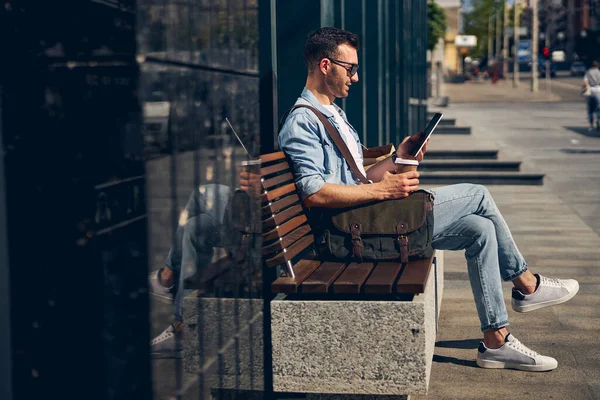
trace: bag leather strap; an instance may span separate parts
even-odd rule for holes
[[[328,134],[348,164],[354,175],[364,184],[372,183],[359,169],[352,155],[345,142],[333,125],[325,116],[324,114],[314,107],[306,105],[295,105],[287,111],[283,116],[280,122],[280,126],[281,126],[289,114],[294,110],[298,108],[308,108],[317,116],[324,126]]]

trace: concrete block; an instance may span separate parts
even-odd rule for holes
[[[441,301],[441,292],[438,287],[436,299],[436,282],[442,285],[443,256],[438,256],[438,265],[430,275],[424,294],[418,295],[411,301],[327,301],[275,300],[271,302],[274,390],[278,392],[297,392],[331,394],[399,395],[426,394],[429,381],[436,334],[436,317]]]
[[[435,252],[434,265],[433,264],[434,269],[435,289],[436,287],[435,295],[437,308],[436,309],[436,333],[440,314],[443,295],[444,285],[444,252],[439,250]]]
[[[264,390],[263,300],[259,299],[209,298],[197,297],[196,291],[184,299],[184,313],[185,327],[183,345],[183,367],[185,373],[203,377],[205,388],[235,389],[240,390]]]
[[[392,396],[384,395],[361,395],[327,394],[308,394],[306,398],[309,400],[409,400],[409,396],[403,395],[390,395]]]

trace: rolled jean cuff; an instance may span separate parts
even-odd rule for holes
[[[172,272],[176,272],[171,265],[171,264],[172,263],[164,261],[166,262],[164,262],[164,267],[162,268],[166,268]]]
[[[486,326],[482,326],[481,331],[484,332],[501,328],[509,325],[509,322],[507,321],[503,322],[502,322],[490,324]]]
[[[507,282],[515,279],[522,275],[528,269],[527,264],[523,264],[519,269],[506,277],[502,277],[503,281]]]

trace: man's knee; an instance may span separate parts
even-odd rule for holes
[[[465,184],[469,186],[469,191],[473,193],[481,195],[483,197],[487,197],[491,196],[489,191],[487,187],[483,185],[477,184]]]
[[[471,229],[476,240],[475,241],[482,245],[484,245],[491,241],[495,242],[496,238],[496,234],[495,227],[492,221],[484,217],[475,216],[474,218],[470,218],[469,222],[471,226]]]

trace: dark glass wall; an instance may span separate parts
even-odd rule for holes
[[[88,0],[64,2],[9,1],[0,10],[1,48],[0,85],[2,89],[1,114],[5,207],[0,207],[7,244],[1,248],[4,263],[8,257],[11,311],[13,399],[60,397],[67,399],[107,399],[148,398],[150,381],[147,276],[146,212],[143,149],[139,134],[140,110],[137,97],[138,67],[135,61],[135,10],[133,1]]]

